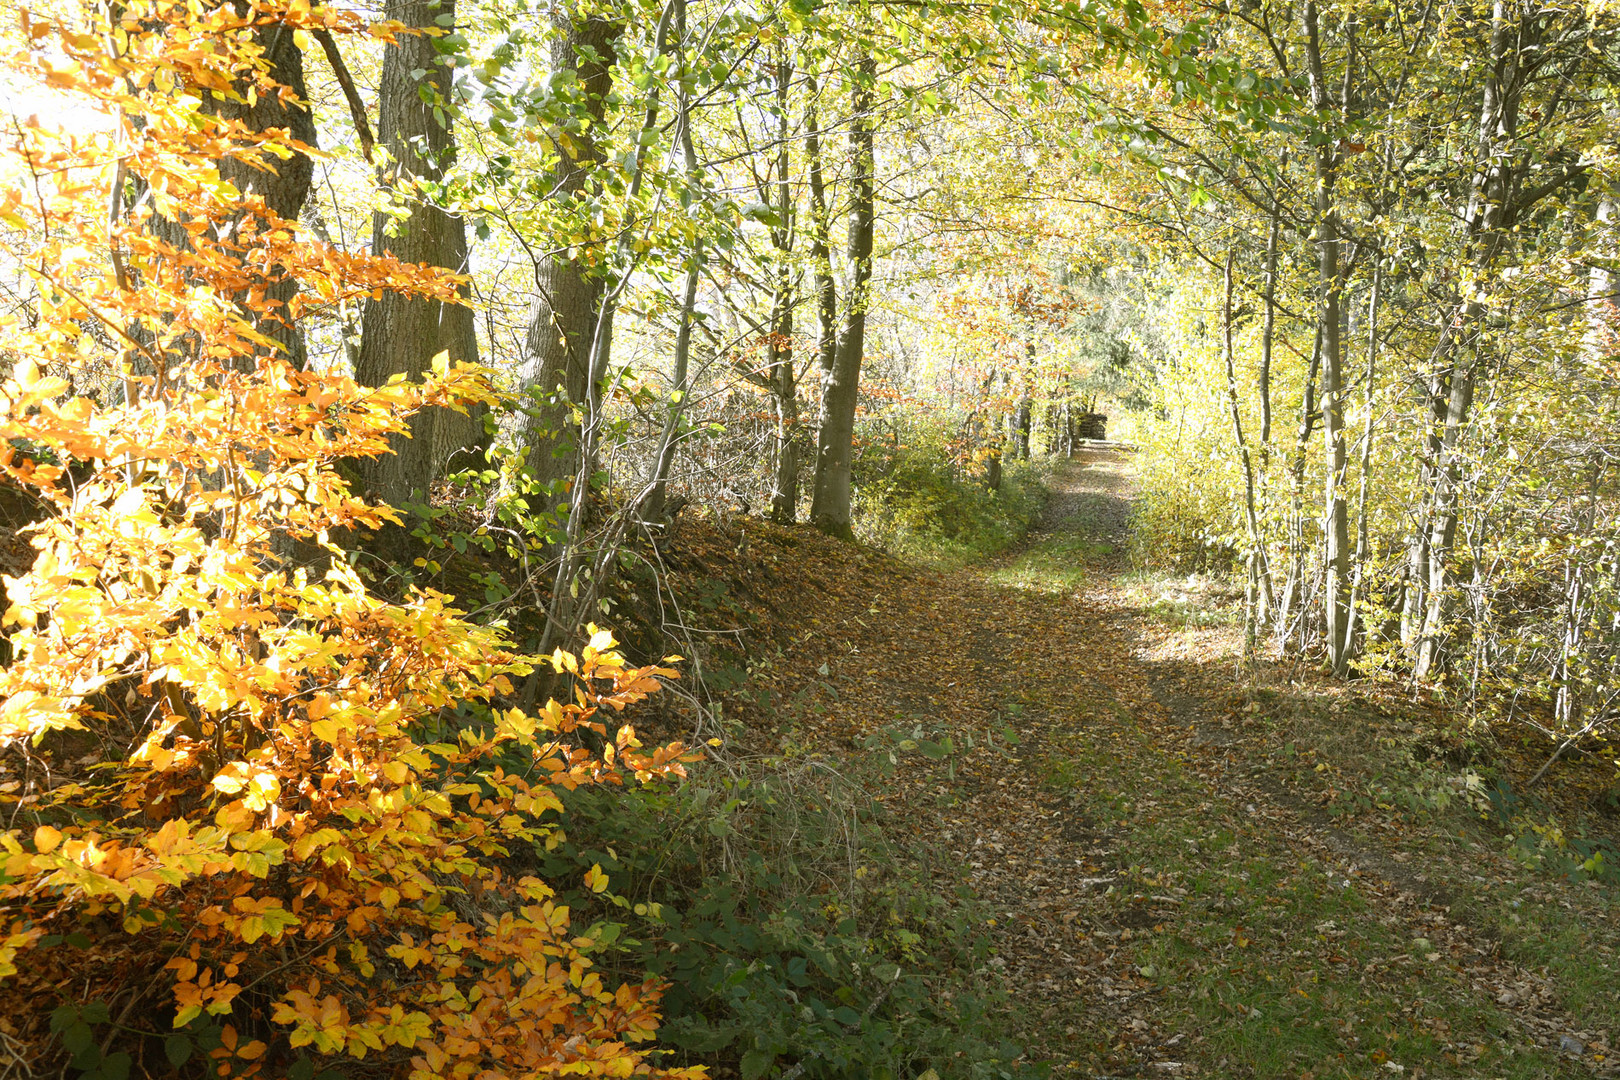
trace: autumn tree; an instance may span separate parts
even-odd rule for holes
[[[564,1069],[586,1075],[655,1074],[646,1057],[659,988],[653,979],[608,985],[546,882],[511,871],[524,849],[554,841],[559,788],[680,772],[678,747],[642,754],[630,726],[606,722],[674,672],[627,664],[603,630],[577,652],[527,657],[433,591],[382,600],[350,569],[330,537],[399,519],[347,488],[338,463],[386,454],[419,409],[461,409],[493,397],[483,372],[465,365],[371,389],[340,372],[301,369],[260,329],[272,315],[292,325],[314,308],[392,291],[439,306],[455,303],[459,282],[440,267],[336,250],[282,215],[262,191],[227,178],[298,167],[298,133],[233,114],[250,101],[293,100],[276,41],[393,34],[340,11],[267,1],[209,9],[179,2],[23,16],[28,46],[13,63],[98,123],[62,130],[32,119],[6,148],[4,259],[26,270],[33,291],[3,320],[3,479],[36,500],[32,566],[6,583],[9,662],[0,677],[0,797],[8,811],[0,842],[0,963],[12,1040],[23,1040],[30,1060],[105,1075],[196,1061],[223,1075],[319,1071],[327,1062],[375,1058],[385,1070],[419,1077]],[[571,703],[512,708],[513,687],[543,663],[575,681]],[[277,556],[281,534],[334,556],[320,577]],[[126,394],[98,392],[131,349],[149,361]],[[106,213],[129,175],[142,177],[146,201],[125,214]],[[155,216],[190,225],[185,245],[149,226]],[[270,292],[282,280],[301,287],[283,302]],[[605,891],[608,880],[594,868],[585,885]],[[587,728],[601,756],[580,746]]]

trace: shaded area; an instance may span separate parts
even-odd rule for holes
[[[896,774],[877,793],[901,828],[948,853],[985,907],[997,949],[983,973],[1010,994],[1009,1022],[1034,1056],[1068,1076],[1612,1076],[1613,1006],[1586,977],[1613,969],[1613,931],[1589,938],[1579,967],[1552,969],[1529,942],[1505,946],[1503,912],[1550,911],[1544,937],[1616,923],[1607,895],[1528,875],[1468,830],[1469,813],[1397,818],[1365,835],[1322,812],[1319,787],[1340,768],[1307,746],[1305,728],[1283,754],[1277,724],[1241,692],[1233,676],[1237,633],[1229,619],[1189,617],[1222,594],[1208,581],[1155,582],[1122,574],[1130,491],[1127,458],[1094,449],[1055,469],[1047,515],[1028,543],[985,566],[951,574],[895,570],[883,583],[866,576],[848,597],[830,589],[790,654],[761,682],[795,707],[773,715],[798,745],[891,746],[910,736],[946,749],[935,756],[899,753]],[[1409,865],[1433,876],[1478,881],[1466,902],[1395,869]],[[1363,723],[1328,709],[1323,723]]]

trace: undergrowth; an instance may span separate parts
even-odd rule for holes
[[[679,1063],[734,1069],[746,1080],[797,1068],[809,1080],[857,1075],[896,1080],[927,1074],[973,1080],[1035,1076],[1028,1066],[1013,1064],[1022,1051],[1002,1038],[995,1000],[976,980],[989,957],[982,916],[965,884],[939,885],[954,876],[925,850],[902,847],[886,832],[880,810],[865,792],[881,757],[833,765],[814,758],[757,758],[709,762],[682,785],[607,794],[581,789],[568,797],[569,838],[542,857],[548,879],[578,881],[591,866],[601,866],[612,883],[598,894],[582,889],[564,898],[597,945],[597,962],[616,971],[649,973],[669,981],[659,1041]]]
[[[855,526],[858,536],[909,560],[944,569],[956,569],[994,554],[1022,539],[1039,515],[1047,497],[1041,482],[1041,467],[1031,462],[1005,462],[998,488],[990,488],[985,461],[960,462],[944,427],[920,423],[906,430],[905,439],[865,446],[854,464],[857,495]]]

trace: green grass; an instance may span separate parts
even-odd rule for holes
[[[1065,594],[1080,588],[1091,575],[1088,566],[1113,554],[1116,550],[1111,543],[1064,532],[1046,538],[1021,552],[1007,564],[986,571],[986,581],[995,585],[1049,594]]]
[[[1224,575],[1195,574],[1183,575],[1144,570],[1117,577],[1118,583],[1124,586],[1127,597],[1143,612],[1157,621],[1180,628],[1232,625],[1241,625],[1243,618],[1243,598],[1231,579]]]
[[[1509,1080],[1586,1075],[1584,1068],[1530,1042],[1488,992],[1474,988],[1463,943],[1480,940],[1477,932],[1448,937],[1442,924],[1426,929],[1432,914],[1414,906],[1390,907],[1358,878],[1306,854],[1205,783],[1138,727],[1115,723],[1106,734],[1093,728],[1048,746],[1037,769],[1045,790],[1068,798],[1078,814],[1109,831],[1128,871],[1104,902],[1113,913],[1093,915],[1093,925],[1133,924],[1126,911],[1135,904],[1153,912],[1153,925],[1119,937],[1117,945],[1137,974],[1152,985],[1156,1027],[1195,1036],[1185,1053],[1219,1076],[1266,1078],[1413,1076],[1489,1076]],[[1512,943],[1527,965],[1552,971],[1564,1004],[1596,1031],[1614,1024],[1613,970],[1603,965],[1590,927],[1556,904],[1539,905]],[[1094,1046],[1111,1036],[1091,1031]]]

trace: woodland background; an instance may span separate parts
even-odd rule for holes
[[[971,983],[985,949],[968,894],[941,898],[897,855],[878,888],[823,864],[864,858],[861,785],[773,744],[727,708],[773,661],[734,626],[725,582],[675,587],[674,575],[722,539],[733,563],[788,524],[952,570],[1019,540],[1039,516],[1046,465],[1069,457],[1094,413],[1136,450],[1131,555],[1137,572],[1236,581],[1244,671],[1280,662],[1386,687],[1440,708],[1459,731],[1534,733],[1534,788],[1567,757],[1608,763],[1620,696],[1620,551],[1616,551],[1616,208],[1620,15],[1606,3],[1138,3],[481,3],[390,0],[379,7],[144,1],[8,7],[3,221],[4,615],[0,686],[0,972],[21,1002],[0,1031],[18,1066],[112,1077],[143,1070],[478,1076],[723,1069],[1010,1076],[1029,1067]],[[1571,873],[1612,878],[1601,846],[1569,847]]]

